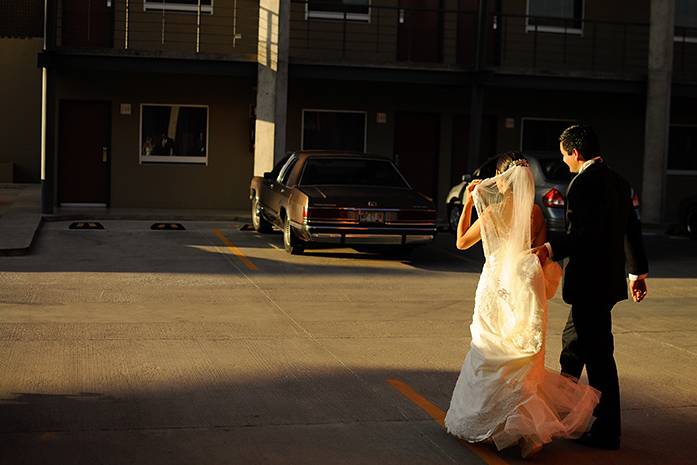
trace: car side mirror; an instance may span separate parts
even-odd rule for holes
[[[462,177],[462,181],[465,182],[470,182],[472,179],[472,175],[470,174],[463,174]]]

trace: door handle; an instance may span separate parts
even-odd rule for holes
[[[404,24],[405,22],[405,9],[401,8],[399,10],[399,24]]]
[[[102,149],[102,162],[106,163],[108,159],[108,148],[105,146],[103,146]]]

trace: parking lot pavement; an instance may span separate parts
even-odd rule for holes
[[[460,443],[444,433],[437,420],[446,408],[469,342],[468,324],[482,257],[480,249],[456,252],[448,235],[406,257],[359,253],[349,249],[312,250],[295,257],[283,252],[281,235],[241,231],[238,223],[184,222],[184,231],[151,230],[149,221],[103,221],[104,230],[70,230],[65,222],[46,223],[30,256],[0,258],[0,463],[295,464],[442,464],[524,464],[513,449],[500,454]],[[694,369],[697,356],[697,243],[652,235],[646,238],[652,267],[648,300],[641,304],[621,303],[614,310],[616,353],[621,376],[624,426],[623,448],[616,452],[594,451],[563,440],[553,443],[531,461],[546,464],[690,464],[697,454],[693,438],[697,417],[697,380]],[[568,309],[557,296],[550,303],[548,366],[557,367],[561,331]]]

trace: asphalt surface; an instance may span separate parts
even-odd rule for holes
[[[409,258],[336,249],[311,251],[298,257],[284,253],[280,233],[265,235],[240,230],[240,223],[184,222],[185,231],[153,231],[146,221],[102,221],[104,230],[69,230],[69,222],[44,223],[31,255],[0,258],[0,464],[308,464],[583,464],[670,465],[697,463],[697,246],[697,242],[660,236],[645,237],[651,263],[648,300],[640,304],[620,303],[614,311],[616,353],[621,380],[624,432],[622,450],[611,452],[589,449],[567,441],[556,441],[532,459],[524,462],[515,448],[497,454],[485,447],[472,448],[448,436],[439,425],[469,344],[469,325],[482,250],[456,251],[448,234],[441,234],[433,245],[416,250]],[[550,304],[547,365],[558,369],[560,333],[569,310],[558,295]]]

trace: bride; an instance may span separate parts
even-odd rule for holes
[[[540,207],[534,205],[535,185],[527,160],[519,152],[507,152],[499,157],[496,176],[482,181],[474,180],[467,186],[464,208],[457,230],[457,248],[466,250],[481,239],[486,258],[476,292],[473,320],[470,326],[472,341],[454,390],[445,421],[447,432],[470,442],[493,442],[499,450],[519,443],[523,457],[533,454],[554,438],[576,438],[589,429],[593,419],[592,413],[599,400],[599,392],[589,386],[545,368],[544,359],[547,316],[547,301],[556,291],[562,272],[557,264],[549,259],[542,267],[530,248],[546,242],[546,228]],[[472,206],[480,217],[471,225]]]

